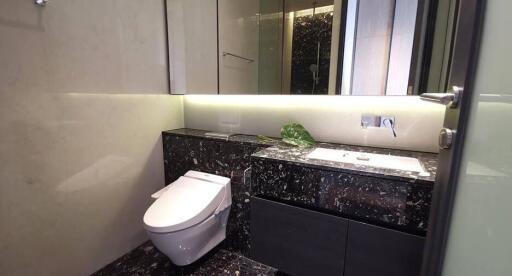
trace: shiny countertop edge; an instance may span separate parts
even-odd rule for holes
[[[200,130],[196,129],[180,128],[181,129],[167,130],[162,132],[162,134],[167,135],[171,135],[189,137],[200,138],[208,140],[216,141],[231,142],[236,142],[242,144],[249,144],[257,146],[269,147],[275,145],[279,144],[279,142],[273,142],[263,141],[259,139],[254,135],[236,134],[232,134],[228,139],[220,138],[216,137],[206,136],[206,133],[213,132],[213,131]],[[271,138],[277,140],[279,138]]]

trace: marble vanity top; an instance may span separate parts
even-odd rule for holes
[[[293,147],[278,141],[264,141],[253,135],[235,134],[229,136],[228,140],[220,138],[210,137],[205,134],[211,131],[184,128],[172,130],[164,131],[164,133],[175,135],[200,138],[203,139],[224,141],[261,146],[266,148],[253,154],[252,158],[259,158],[272,159],[287,162],[296,163],[308,167],[314,167],[332,170],[336,170],[370,176],[375,176],[410,182],[432,184],[434,184],[437,167],[437,154],[411,151],[378,148],[327,143],[320,143],[308,148]],[[306,156],[316,148],[324,148],[380,154],[401,156],[417,158],[420,162],[428,175],[421,175],[415,172],[411,172],[366,166],[308,158]]]
[[[282,145],[275,145],[264,149],[253,154],[252,157],[257,158],[271,159],[284,162],[299,164],[303,166],[337,171],[368,176],[376,176],[388,179],[417,183],[434,184],[437,167],[437,154],[399,150],[377,148],[326,143],[319,143],[311,147],[305,148]],[[368,153],[390,155],[417,158],[424,169],[427,173],[422,174],[415,172],[382,168],[331,161],[309,158],[306,156],[317,148],[323,148]]]

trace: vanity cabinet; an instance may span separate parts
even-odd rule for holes
[[[424,237],[409,234],[372,225],[349,220],[344,276],[414,276],[420,274],[424,241]]]
[[[251,197],[251,257],[258,261],[274,267],[285,273],[295,276],[307,275],[382,276],[410,276],[419,275],[425,238],[409,234],[314,211],[256,197]]]
[[[254,197],[251,200],[251,257],[258,261],[277,268],[281,271],[294,276],[311,275],[343,275],[346,241],[349,220],[339,217]]]

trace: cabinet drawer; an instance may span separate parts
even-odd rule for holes
[[[271,201],[253,197],[251,201],[251,255],[256,260],[277,268],[281,271],[294,276],[308,275],[343,275],[346,241],[348,225],[348,220],[334,216]]]
[[[424,242],[425,239],[422,237],[396,231],[354,221],[350,221],[348,230],[347,249],[345,263],[345,276],[412,276],[419,275],[421,267]]]

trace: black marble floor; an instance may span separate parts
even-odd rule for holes
[[[199,260],[189,266],[181,267],[176,266],[163,254],[157,250],[150,241],[148,241],[122,257],[93,274],[93,276],[114,275],[142,275],[169,276],[173,275],[208,276],[212,275],[231,276],[265,276],[276,275],[277,271],[273,268],[249,259],[237,253],[218,248],[213,250]]]

